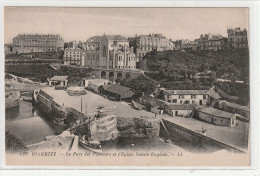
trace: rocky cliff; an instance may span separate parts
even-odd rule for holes
[[[160,120],[156,118],[147,117],[137,118],[117,117],[117,128],[119,132],[118,135],[120,137],[143,137],[152,138],[159,137],[160,127]]]

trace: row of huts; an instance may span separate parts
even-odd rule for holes
[[[146,96],[141,98],[141,103],[145,104],[149,104],[151,107],[151,111],[158,114],[166,113],[173,117],[177,116],[188,117],[192,117],[197,119],[203,121],[216,125],[230,127],[235,126],[237,119],[245,121],[249,121],[250,117],[250,110],[249,106],[244,106],[234,103],[228,102],[227,100],[223,100],[223,97],[217,93],[214,88],[207,90],[166,90],[162,89],[158,94],[160,94],[160,99],[156,98],[152,95]]]
[[[95,93],[101,94],[111,100],[121,101],[124,100],[130,100],[136,93],[135,91],[128,87],[121,86],[116,84],[110,84],[108,80],[102,79],[91,79],[87,80],[84,80],[84,86],[89,90]]]

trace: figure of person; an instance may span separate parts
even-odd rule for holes
[[[202,131],[203,135],[205,135],[206,137],[206,132],[207,130],[203,128],[203,125],[202,127]]]

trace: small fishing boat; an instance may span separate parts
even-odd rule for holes
[[[141,110],[145,108],[144,106],[139,103],[136,102],[132,100],[131,102],[133,107],[138,110]]]
[[[115,106],[110,106],[112,107],[107,107],[103,108],[100,110],[98,111],[102,113],[107,112],[113,111],[117,109],[119,107]]]
[[[83,147],[93,152],[98,153],[102,153],[102,149],[101,144],[99,141],[89,141],[85,140],[85,137],[81,137],[83,138],[79,138],[79,144]]]

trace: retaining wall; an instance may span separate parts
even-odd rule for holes
[[[202,134],[197,133],[193,131],[178,125],[163,119],[162,121],[164,124],[166,128],[169,133],[170,137],[174,143],[182,145],[181,144],[189,145],[192,149],[192,146],[195,150],[195,148],[203,150],[208,150],[215,151],[224,149],[230,151],[232,151],[240,153],[244,153],[243,151],[234,147],[223,143],[206,136]],[[162,127],[161,130],[163,130]]]

